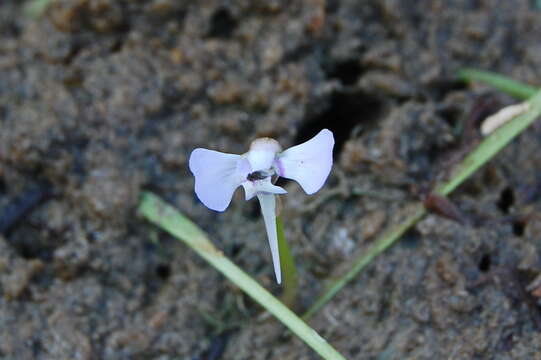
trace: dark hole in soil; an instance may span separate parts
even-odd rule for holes
[[[438,113],[441,117],[450,127],[454,129],[457,125],[460,118],[461,113],[460,109],[451,107],[447,107],[438,111]]]
[[[5,194],[7,191],[7,187],[6,183],[3,178],[0,178],[0,192],[1,194]]]
[[[25,243],[19,243],[17,247],[16,245],[15,248],[21,257],[25,258],[26,259],[34,259],[39,257],[40,252],[35,250],[36,249],[32,247]]]
[[[224,38],[228,38],[231,36],[237,25],[237,22],[228,9],[224,8],[219,8],[212,16],[210,22],[210,29],[208,35],[209,37]]]
[[[523,236],[526,224],[524,221],[518,220],[516,221],[514,221],[512,225],[514,235],[519,236]]]
[[[479,261],[478,266],[478,267],[481,272],[487,272],[490,270],[491,264],[491,258],[490,254],[486,253],[485,254],[484,253]]]
[[[362,74],[363,70],[358,59],[352,59],[336,63],[331,66],[331,69],[327,73],[328,78],[335,78],[339,80],[342,84],[347,85],[354,85]]]
[[[53,195],[53,189],[47,184],[43,183],[36,186],[29,188],[24,191],[17,197],[11,200],[10,203],[0,210],[0,233],[8,234],[30,214],[34,209],[47,200]]]
[[[3,28],[5,32],[5,35],[8,36],[15,38],[19,37],[21,33],[21,29],[17,24],[13,22],[10,22],[6,24],[3,24]]]
[[[497,203],[497,205],[502,212],[506,214],[508,213],[512,205],[513,207],[514,201],[514,194],[513,190],[509,187],[507,187],[501,191],[500,197]]]
[[[333,158],[337,159],[344,144],[349,138],[353,129],[357,126],[370,127],[381,115],[384,108],[384,102],[379,98],[362,92],[356,91],[354,92],[338,92],[332,95],[328,107],[322,112],[310,118],[305,119],[304,124],[299,130],[296,138],[293,144],[299,144],[310,139],[324,128],[328,128],[334,133],[335,143]]]
[[[122,41],[117,41],[111,46],[110,51],[111,55],[112,54],[120,52],[122,50],[124,42]]]
[[[354,356],[360,353],[360,346],[357,345],[352,347],[349,350],[349,352],[350,356]]]
[[[435,80],[428,84],[429,92],[436,100],[440,100],[444,98],[448,93],[455,91],[463,90],[467,88],[467,83],[458,79],[452,78],[440,78]]]
[[[171,274],[171,269],[169,265],[167,264],[158,264],[155,269],[156,274],[159,278],[163,280],[167,280]]]
[[[33,337],[30,341],[30,343],[33,355],[36,356],[43,352],[44,348],[43,344],[39,338],[35,337]]]
[[[231,248],[231,257],[235,258],[238,254],[239,255],[244,246],[242,243],[234,243]]]
[[[421,169],[427,168],[432,164],[437,163],[438,160],[442,154],[446,154],[450,152],[447,148],[443,148],[437,144],[433,143],[431,144],[430,144],[426,150],[426,158],[429,162]],[[424,171],[420,169],[421,176],[425,175],[424,176],[423,178],[428,179],[428,174],[423,174]],[[417,161],[414,159],[412,159],[412,162]]]
[[[340,1],[336,0],[327,0],[325,4],[325,12],[329,14],[333,14],[337,12],[340,7]]]
[[[31,224],[26,224],[25,226],[13,231],[7,239],[10,244],[21,257],[28,260],[39,259],[45,262],[49,262],[52,261],[55,250],[62,245],[64,241],[61,236],[55,236],[56,241],[47,236],[38,237],[45,231],[39,226],[35,226]]]
[[[414,229],[409,229],[403,236],[401,241],[400,242],[401,245],[407,248],[416,248],[419,246],[421,239],[421,235],[418,231]]]
[[[504,287],[504,291],[509,298],[513,300],[514,306],[520,306],[519,303],[525,303],[529,309],[528,314],[536,331],[541,331],[541,308],[538,304],[538,298],[526,290],[528,286],[536,277],[538,273],[527,270],[520,270],[515,268],[513,269],[510,277],[511,283],[515,283],[506,290]]]

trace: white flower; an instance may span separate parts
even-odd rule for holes
[[[333,133],[327,129],[323,129],[311,140],[283,151],[276,140],[269,138],[261,138],[253,141],[248,152],[241,155],[229,154],[201,148],[197,148],[190,154],[189,167],[195,178],[195,191],[197,196],[205,206],[216,211],[224,211],[228,206],[237,187],[242,186],[245,191],[245,197],[248,201],[256,195],[259,199],[271,249],[272,256],[277,282],[281,283],[281,276],[276,227],[275,199],[274,195],[288,193],[284,188],[274,185],[272,180],[281,177],[296,180],[307,194],[312,194],[318,191],[324,184],[332,167],[332,153],[334,145]]]

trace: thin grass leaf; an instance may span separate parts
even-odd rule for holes
[[[458,77],[467,82],[475,81],[479,81],[498,89],[514,97],[521,99],[527,99],[531,97],[536,93],[538,89],[532,86],[521,83],[507,77],[495,73],[479,70],[466,68],[458,71]]]
[[[528,112],[513,119],[489,135],[455,168],[450,179],[437,186],[435,192],[444,196],[449,194],[467,179],[478,169],[493,157],[514,138],[523,131],[541,115],[541,91],[539,91],[528,101],[530,105]],[[304,314],[303,319],[307,320],[335,296],[338,292],[376,257],[396,242],[407,230],[413,226],[427,213],[420,203],[418,208],[413,214],[403,222],[387,231],[375,241],[374,245],[364,254],[352,261],[351,269],[336,280],[332,281],[324,292]]]
[[[192,222],[154,194],[147,192],[143,194],[137,211],[148,220],[166,231],[187,245],[236,285],[277,318],[316,352],[325,359],[336,360],[345,360],[345,358],[341,355],[315,331],[277,299],[227,258],[222,252],[215,248],[204,232]]]

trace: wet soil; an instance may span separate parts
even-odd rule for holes
[[[277,294],[258,204],[243,201],[239,190],[226,213],[213,213],[196,201],[186,159],[195,146],[242,154],[254,137],[273,136],[286,147],[307,139],[326,126],[336,134],[335,167],[325,188],[310,198],[294,183],[284,183],[290,194],[283,198],[287,234],[299,267],[301,290],[298,311],[307,309],[327,278],[340,272],[340,265],[365,250],[384,227],[402,220],[440,177],[478,141],[480,116],[514,101],[490,88],[457,82],[454,71],[464,65],[496,71],[534,85],[541,84],[541,13],[533,1],[464,0],[423,2],[399,0],[219,1],[179,2],[171,0],[56,0],[38,19],[26,15],[22,1],[6,0],[0,4],[0,216],[0,359],[208,359],[227,342],[222,359],[317,359],[316,355],[183,245],[139,218],[134,210],[141,190],[153,190],[197,222],[226,254]],[[541,359],[540,259],[541,203],[541,126],[536,123],[450,197],[467,220],[461,224],[434,214],[423,219],[401,242],[379,257],[310,321],[312,325],[349,359]],[[230,329],[227,336],[215,337],[224,328]]]

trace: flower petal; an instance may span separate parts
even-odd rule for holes
[[[288,192],[281,187],[272,184],[270,177],[265,179],[253,181],[246,181],[242,183],[242,185],[245,191],[245,199],[249,200],[254,197],[257,193],[276,194],[285,194]]]
[[[324,184],[330,172],[333,162],[332,154],[334,145],[334,138],[332,132],[327,129],[322,129],[316,136],[304,143],[297,145],[286,150],[279,155],[276,165],[278,171],[278,175],[298,182],[307,194],[312,194],[318,191]]]
[[[277,283],[281,284],[281,275],[280,260],[276,224],[276,204],[275,195],[258,193],[257,196],[259,200],[266,229],[272,257],[273,265]]]
[[[216,211],[223,211],[228,207],[235,189],[245,180],[250,168],[245,164],[246,160],[242,159],[240,155],[229,154],[201,148],[198,148],[192,151],[189,161],[189,167],[195,178],[195,192],[200,201],[209,208]]]

